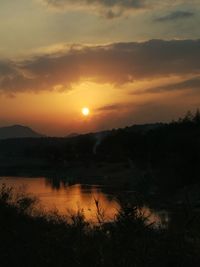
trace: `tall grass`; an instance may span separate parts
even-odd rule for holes
[[[100,208],[97,211],[99,218],[100,224],[91,226],[85,219],[83,212],[79,211],[76,215],[72,215],[70,223],[63,217],[56,213],[52,213],[47,215],[42,212],[34,213],[36,200],[25,194],[16,194],[11,188],[7,188],[5,185],[0,188],[0,266],[28,266],[32,267],[59,266],[69,266],[73,267],[80,266],[94,267],[97,266],[108,267],[161,266],[199,266],[200,233],[198,223],[195,223],[195,228],[187,229],[176,227],[165,229],[156,229],[147,223],[143,214],[139,212],[137,205],[123,204],[114,221],[107,223],[103,221]]]

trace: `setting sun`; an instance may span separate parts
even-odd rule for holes
[[[88,107],[84,107],[83,109],[82,107],[82,113],[84,116],[88,116],[90,113],[90,111]]]

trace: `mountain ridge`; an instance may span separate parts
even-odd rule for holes
[[[71,133],[65,136],[59,138],[75,138],[79,136],[88,135],[93,135],[98,139],[113,133],[113,132],[117,132],[121,130],[124,130],[128,132],[145,132],[158,127],[164,124],[165,123],[151,123],[147,124],[135,124],[121,128],[119,128],[104,130],[95,132],[77,133]],[[16,124],[13,125],[0,127],[0,140],[7,139],[28,138],[34,138],[49,137],[45,135],[37,132],[31,128],[32,127]]]
[[[39,133],[30,128],[30,127],[22,125],[15,124],[15,125],[6,126],[2,127],[0,127],[0,139],[5,139],[22,138],[38,138],[45,137],[45,135]]]

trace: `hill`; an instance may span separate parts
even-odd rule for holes
[[[0,129],[0,139],[20,138],[36,138],[43,137],[43,135],[36,132],[30,128],[25,126],[17,125],[12,125],[14,126],[2,127]]]

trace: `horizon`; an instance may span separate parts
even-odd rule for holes
[[[70,137],[74,135],[76,136],[83,135],[92,134],[96,134],[104,132],[109,132],[114,130],[118,131],[117,130],[129,128],[137,126],[144,126],[160,124],[166,125],[174,122],[178,122],[191,115],[191,119],[195,117],[196,116],[194,115],[199,113],[199,108],[197,108],[195,112],[192,112],[189,110],[182,115],[184,116],[181,116],[174,120],[175,119],[168,121],[158,121],[145,123],[135,123],[128,125],[127,125],[120,127],[111,128],[103,129],[99,131],[81,132],[67,132],[63,135],[50,135],[43,133],[45,132],[36,131],[38,130],[33,128],[29,125],[17,124],[11,124],[0,126],[0,130],[3,129],[11,128],[15,127],[26,128],[34,132],[35,133],[40,135],[44,137],[51,138],[66,138]]]
[[[153,123],[159,121],[167,122],[178,119],[188,110],[193,111],[200,107],[199,89],[200,85],[200,39],[198,26],[200,21],[200,2],[193,0],[189,3],[185,0],[165,1],[164,5],[157,0],[106,1],[38,0],[7,0],[0,3],[0,12],[3,22],[0,26],[1,45],[0,46],[0,127],[16,124],[29,126],[39,132],[52,136],[59,136],[76,132],[82,133],[103,131],[107,129],[124,127],[135,124]],[[90,112],[85,116],[82,112],[84,106]]]
[[[5,128],[20,127],[24,128],[28,128],[36,133],[41,134],[39,135],[44,135],[44,137],[56,137],[60,138],[64,137],[68,137],[72,134],[81,135],[94,134],[102,132],[110,131],[115,130],[124,129],[128,127],[139,126],[151,125],[158,124],[166,124],[170,123],[175,120],[170,120],[172,121],[158,121],[145,123],[135,123],[127,125],[125,125],[121,127],[109,128],[103,129],[99,131],[97,130],[98,131],[82,132],[66,132],[66,134],[64,135],[50,135],[46,134],[43,132],[41,132],[34,128],[29,125],[21,124],[14,124],[2,125],[1,124],[0,129]],[[180,119],[180,116],[179,118],[176,119]],[[187,113],[183,114],[186,115],[186,114]],[[189,110],[188,112],[190,112]]]

